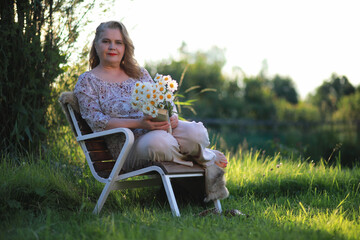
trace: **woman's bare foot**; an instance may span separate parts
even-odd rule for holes
[[[226,168],[226,167],[228,163],[228,162],[224,154],[219,151],[215,150],[213,150],[216,155],[216,157],[215,164],[220,167],[222,168]]]

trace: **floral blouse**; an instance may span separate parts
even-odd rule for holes
[[[151,77],[145,68],[141,69],[143,76],[138,79],[130,78],[123,82],[119,83],[114,83],[103,81],[89,71],[81,74],[75,86],[74,92],[78,100],[82,118],[86,120],[89,125],[94,132],[103,131],[108,122],[111,118],[125,118],[138,119],[144,116],[140,110],[134,110],[131,105],[131,97],[134,86],[137,81],[146,82],[152,82]],[[135,138],[143,134],[148,131],[141,129],[134,130]]]

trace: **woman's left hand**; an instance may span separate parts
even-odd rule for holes
[[[175,129],[178,125],[178,116],[175,114],[170,117],[170,122],[172,129]]]

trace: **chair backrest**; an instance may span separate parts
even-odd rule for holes
[[[97,180],[101,181],[109,177],[115,163],[114,157],[110,153],[108,149],[105,141],[103,137],[99,137],[81,141],[79,143],[84,153],[92,173]],[[64,112],[73,132],[74,132],[75,136],[79,137],[84,135],[93,133],[93,132],[85,120],[81,116],[80,112],[76,111],[80,108],[76,105],[78,101],[73,101],[77,97],[71,92],[63,93],[59,100],[62,106]]]

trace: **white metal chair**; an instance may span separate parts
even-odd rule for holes
[[[195,163],[193,167],[185,166],[170,162],[163,162],[130,172],[125,172],[121,171],[126,158],[134,142],[134,136],[131,130],[127,128],[119,128],[93,133],[84,119],[82,119],[80,113],[73,110],[78,108],[78,106],[74,106],[74,102],[68,102],[68,97],[62,97],[66,94],[75,99],[77,105],[76,97],[70,92],[65,92],[59,99],[78,142],[84,153],[92,174],[97,181],[105,184],[101,194],[92,213],[99,214],[109,194],[112,190],[116,190],[163,185],[169,202],[173,216],[180,216],[180,213],[172,186],[171,179],[178,178],[203,177],[205,173],[204,169]],[[124,134],[126,138],[124,146],[117,159],[115,161],[108,150],[103,137],[110,134]],[[145,174],[149,174],[150,178],[139,180],[128,180],[126,179]],[[222,212],[220,200],[214,201],[215,207],[218,212]],[[154,172],[159,174],[153,174]]]

